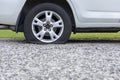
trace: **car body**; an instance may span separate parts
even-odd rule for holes
[[[52,11],[53,15],[55,15],[56,19],[59,15],[60,16],[59,19],[63,20],[63,24],[65,19],[61,19],[63,18],[65,14],[59,14],[59,11],[50,8],[51,9],[49,10],[49,7],[46,7],[48,5],[50,6],[55,5],[57,6],[53,6],[60,9],[60,10],[62,9],[64,10],[63,13],[65,12],[69,17],[70,21],[68,26],[71,26],[71,31],[68,33],[73,32],[75,33],[80,32],[116,32],[120,31],[120,4],[119,6],[120,0],[62,0],[58,1],[54,0],[11,0],[13,1],[5,0],[0,0],[0,23],[2,27],[0,28],[10,28],[17,32],[25,32],[24,29],[26,16],[30,15],[29,14],[32,15],[31,9],[37,9],[37,7],[35,6],[41,5],[43,5],[38,7],[42,7],[40,8],[38,10],[40,9],[43,8],[43,10],[39,11],[38,13],[42,12],[41,14],[41,15],[45,15],[43,14],[42,14],[44,10],[44,8],[47,11]],[[33,41],[31,40],[33,39],[29,40],[27,38],[28,42],[34,42],[40,43],[38,42],[47,43],[62,43],[61,41],[65,42],[66,41],[69,39],[65,40],[57,41],[57,39],[52,41],[45,42],[36,38],[39,41],[33,40]],[[36,13],[36,15],[34,15],[34,17],[39,14]],[[66,20],[66,25],[68,24]],[[47,27],[51,25],[46,25]],[[34,35],[34,31],[32,31],[33,33]],[[62,31],[61,36],[63,33]],[[28,35],[27,33],[26,37]],[[46,4],[44,5],[41,4]],[[65,23],[64,26],[65,28]],[[10,27],[5,27],[8,26]],[[63,30],[64,32],[64,27]],[[49,12],[48,14],[50,14]],[[31,14],[30,13],[31,11]]]

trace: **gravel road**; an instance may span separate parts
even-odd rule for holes
[[[27,43],[23,40],[18,40],[4,39],[0,39],[0,80],[120,80],[120,42],[118,41],[100,41],[102,40],[97,41],[87,40],[89,41],[82,40],[74,41],[70,41],[66,44],[56,44],[58,45],[52,44],[45,45],[35,44],[31,44]]]

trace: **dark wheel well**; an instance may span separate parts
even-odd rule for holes
[[[48,3],[53,3],[58,5],[64,8],[70,17],[71,18],[72,26],[72,31],[76,30],[75,29],[75,22],[72,10],[70,6],[66,0],[59,0],[61,1],[57,0],[27,0],[27,1],[24,6],[19,19],[18,22],[16,29],[16,32],[23,32],[23,28],[24,30],[23,25],[25,17],[32,8],[38,4],[47,2]]]

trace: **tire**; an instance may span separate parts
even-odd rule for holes
[[[70,37],[71,31],[72,31],[72,27],[70,18],[65,10],[61,7],[55,4],[51,3],[43,3],[41,4],[40,4],[32,8],[29,12],[25,18],[24,25],[24,34],[27,42],[34,43],[48,43],[59,44],[66,43]]]

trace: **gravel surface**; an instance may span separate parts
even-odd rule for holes
[[[66,44],[51,44],[45,45],[35,44],[31,44],[27,43],[23,40],[22,40],[1,39],[0,40],[0,80],[120,80],[120,42],[118,41],[94,41],[90,40],[86,41],[82,40],[74,41],[70,41]]]

